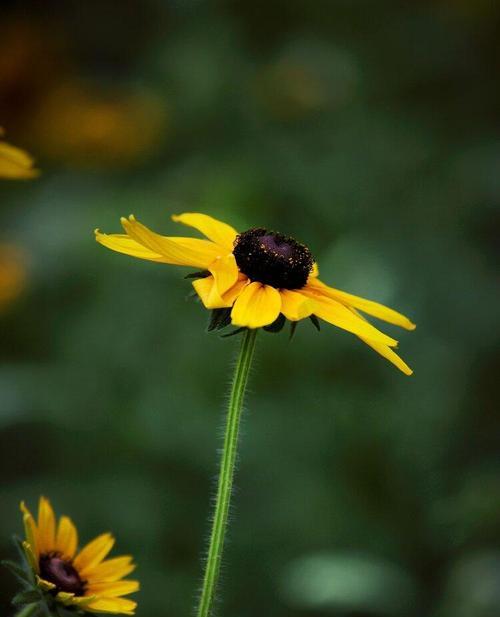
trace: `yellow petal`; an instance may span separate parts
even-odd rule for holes
[[[93,540],[86,545],[75,558],[73,564],[83,578],[85,578],[87,573],[90,573],[91,569],[99,564],[105,558],[112,548],[115,541],[112,535],[108,533],[104,533]]]
[[[328,286],[318,280],[309,282],[309,284],[330,297],[345,304],[353,307],[384,321],[404,328],[408,330],[413,330],[417,327],[408,318],[394,310],[376,302],[341,291]]]
[[[209,270],[214,277],[218,293],[222,295],[232,287],[236,282],[238,280],[239,272],[234,255],[231,253],[223,257],[219,257],[210,265]]]
[[[120,580],[132,572],[136,567],[132,560],[132,556],[123,556],[103,561],[92,569],[87,576],[89,584],[97,583],[112,582]]]
[[[30,566],[35,573],[39,571],[39,565],[38,556],[36,556],[31,546],[28,542],[24,541],[23,540],[22,544],[25,554]]]
[[[319,276],[319,268],[316,262],[314,262],[311,272],[309,276],[315,278]]]
[[[59,552],[64,556],[70,559],[72,559],[75,555],[78,543],[78,538],[77,531],[70,518],[63,515],[60,519],[57,531],[55,550]]]
[[[207,309],[211,309],[231,307],[241,291],[248,283],[248,279],[240,274],[237,282],[222,296],[219,293],[215,280],[213,276],[208,276],[204,278],[193,281],[193,286],[198,295]]]
[[[120,614],[133,615],[137,606],[137,603],[131,600],[124,598],[106,598],[99,598],[93,601],[86,606],[86,609],[92,612],[101,613],[109,613]]]
[[[15,179],[27,179],[36,177],[40,173],[33,166],[33,160],[31,156],[22,150],[5,142],[0,142],[0,177]]]
[[[138,258],[158,262],[169,263],[163,256],[146,248],[127,235],[123,234],[105,234],[96,229],[95,232],[96,241],[106,247],[117,252]]]
[[[387,346],[362,337],[358,337],[378,353],[388,360],[393,364],[406,375],[412,375],[413,371],[391,348]]]
[[[26,506],[24,502],[21,502],[20,507],[23,514],[23,520],[26,538],[27,543],[29,544],[30,548],[34,555],[37,563],[38,561],[39,554],[38,543],[38,532],[36,524],[34,519],[31,513]]]
[[[309,317],[313,311],[312,305],[309,299],[298,292],[290,290],[282,289],[280,292],[282,302],[281,311],[286,318],[292,321],[297,321]]]
[[[39,501],[38,518],[38,549],[41,554],[55,550],[55,539],[56,525],[54,512],[50,503],[49,500],[42,496]]]
[[[129,219],[123,218],[121,220],[123,226],[128,235],[142,245],[152,251],[163,256],[166,263],[177,265],[191,266],[196,268],[207,269],[214,260],[225,253],[222,248],[210,241],[191,238],[166,237],[155,233],[139,222],[131,215]]]
[[[231,306],[220,296],[213,276],[209,276],[194,280],[192,284],[198,295],[207,309],[214,309],[227,307]]]
[[[85,595],[83,596],[77,596],[73,598],[71,603],[76,606],[80,608],[84,608],[89,604],[98,598],[94,595]]]
[[[36,578],[36,582],[37,586],[45,591],[50,591],[54,589],[55,589],[56,585],[49,581],[44,580],[46,579],[40,578],[37,574]]]
[[[245,287],[236,300],[231,313],[232,321],[233,325],[251,328],[256,328],[271,324],[279,316],[281,308],[281,297],[279,291],[273,287],[256,282],[254,282]]]
[[[393,347],[397,345],[397,341],[379,331],[365,320],[352,313],[351,310],[342,304],[318,292],[308,284],[300,292],[307,296],[312,302],[314,314],[320,318],[334,325],[359,336],[364,337],[376,342]]]
[[[124,581],[109,582],[105,582],[90,584],[88,588],[88,593],[108,597],[117,597],[130,594],[139,590],[140,586],[138,581],[132,580],[122,580]]]
[[[73,600],[75,599],[75,595],[74,593],[64,592],[58,592],[56,596],[56,600],[61,603],[67,606],[73,604]]]
[[[172,220],[192,227],[198,230],[208,238],[217,244],[224,247],[232,252],[233,245],[237,235],[236,230],[231,226],[205,214],[197,213],[184,213],[179,215],[173,215]]]

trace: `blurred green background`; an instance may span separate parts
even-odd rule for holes
[[[498,289],[493,275],[498,246],[500,189],[499,4],[488,0],[392,1],[344,0],[320,1],[86,0],[4,1],[0,10],[0,120],[9,140],[34,154],[44,174],[34,182],[1,182],[0,283],[1,360],[0,365],[0,551],[11,557],[10,534],[22,531],[17,502],[25,498],[33,508],[41,492],[77,522],[83,541],[108,528],[118,536],[117,551],[136,554],[142,586],[138,616],[189,616],[198,590],[229,376],[238,341],[205,334],[207,312],[186,298],[191,288],[183,270],[113,254],[93,242],[93,228],[117,233],[120,216],[131,213],[162,234],[186,234],[169,220],[171,213],[202,210],[243,229],[260,224],[295,236],[312,247],[325,282],[402,310],[419,324],[414,334],[383,327],[400,338],[400,353],[416,372],[408,379],[352,336],[325,325],[320,334],[304,321],[291,345],[285,335],[261,334],[246,410],[232,521],[223,574],[221,615],[287,617],[497,617],[500,613],[500,432],[495,384],[498,380]],[[6,571],[0,578],[1,611],[7,615],[15,584]]]

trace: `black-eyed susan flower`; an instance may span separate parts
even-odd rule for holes
[[[17,179],[29,179],[38,176],[39,172],[34,167],[34,162],[32,157],[23,150],[4,141],[0,140],[0,178]],[[3,130],[0,126],[0,137],[3,136]]]
[[[80,610],[85,612],[133,615],[136,607],[136,602],[123,597],[138,590],[139,582],[124,578],[135,569],[131,556],[123,556],[106,559],[114,544],[114,537],[109,533],[104,533],[87,544],[78,552],[78,537],[77,530],[71,519],[63,515],[57,524],[54,512],[49,501],[45,497],[40,497],[37,521],[23,502],[21,506],[26,537],[22,544],[37,587],[48,599],[66,607]]]
[[[121,220],[125,233],[108,235],[96,230],[96,240],[112,250],[146,260],[195,268],[201,271],[192,286],[207,309],[226,309],[232,324],[238,327],[252,329],[271,326],[284,318],[294,322],[309,318],[318,318],[352,333],[409,376],[413,372],[394,351],[397,341],[371,325],[360,313],[366,314],[411,331],[416,327],[407,317],[378,303],[330,287],[319,280],[317,265],[308,247],[289,236],[262,228],[255,228],[239,233],[229,225],[201,213],[186,213],[172,216],[174,221],[193,227],[202,233],[207,239],[162,236],[150,230],[132,216]]]

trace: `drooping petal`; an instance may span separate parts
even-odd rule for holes
[[[88,584],[97,583],[112,582],[120,580],[132,572],[136,567],[132,560],[132,556],[123,556],[103,561],[99,565],[95,566],[87,576]]]
[[[387,346],[369,339],[366,339],[362,337],[359,337],[361,340],[373,349],[382,356],[388,360],[406,375],[412,375],[413,371],[391,348]]]
[[[207,309],[226,308],[232,306],[235,300],[241,291],[247,284],[248,280],[245,276],[240,274],[236,283],[227,291],[221,296],[219,293],[214,276],[209,276],[193,281],[193,286],[198,295]]]
[[[281,299],[280,292],[276,289],[268,285],[264,285],[258,282],[253,282],[245,287],[236,300],[231,313],[232,323],[237,326],[251,328],[256,328],[271,324],[279,316],[281,308]]]
[[[309,299],[298,292],[281,288],[280,293],[282,302],[281,311],[285,317],[291,321],[297,321],[309,317],[313,311],[312,305]]]
[[[78,536],[76,528],[70,518],[63,516],[60,519],[56,535],[55,550],[59,552],[67,558],[72,559],[75,555],[78,543]]]
[[[26,506],[24,502],[21,502],[20,507],[21,511],[23,514],[23,521],[25,532],[26,540],[38,563],[39,552],[38,543],[38,530],[34,518],[31,513]]]
[[[135,592],[139,590],[140,586],[139,582],[135,580],[121,580],[123,581],[109,582],[103,582],[90,584],[88,588],[88,594],[98,595],[106,597],[117,597],[127,595]]]
[[[109,613],[120,614],[133,615],[138,603],[125,598],[110,598],[100,597],[90,603],[86,606],[87,610],[97,613]]]
[[[53,551],[55,547],[55,539],[56,525],[54,512],[50,503],[49,500],[42,496],[39,501],[38,518],[38,549],[41,554],[47,552]]]
[[[107,555],[113,547],[115,540],[112,535],[108,533],[104,533],[99,536],[87,544],[74,559],[73,565],[78,571],[82,578],[86,577],[87,573],[90,573],[91,569],[99,564]]]
[[[397,345],[397,341],[381,332],[366,321],[353,313],[350,309],[339,302],[317,291],[308,284],[300,291],[312,301],[314,315],[334,325],[357,335],[388,346],[393,347]]]
[[[14,179],[29,179],[37,177],[40,173],[33,166],[34,162],[32,157],[24,151],[6,142],[0,142],[0,177]]]
[[[121,219],[122,225],[129,236],[148,249],[163,256],[167,264],[190,266],[206,270],[214,260],[225,253],[225,250],[210,241],[192,238],[168,237],[157,234],[139,222],[131,215],[128,219],[124,218]]]
[[[230,253],[223,257],[219,257],[210,265],[209,270],[214,277],[218,293],[222,296],[227,291],[238,281],[239,272],[234,255]]]
[[[37,575],[35,578],[36,579],[36,583],[38,587],[45,591],[51,591],[51,590],[55,589],[56,585],[53,583],[42,578]]]
[[[317,289],[322,293],[344,304],[351,306],[386,322],[399,326],[408,330],[414,330],[417,326],[406,317],[396,311],[376,302],[335,289],[326,285],[317,279],[309,283],[309,285]]]
[[[127,235],[123,234],[105,234],[96,229],[95,232],[96,241],[106,247],[117,252],[138,258],[158,262],[169,263],[163,256],[148,249]]]
[[[184,213],[179,215],[173,215],[172,220],[192,227],[204,234],[207,238],[231,251],[238,232],[229,225],[205,214],[199,213]]]

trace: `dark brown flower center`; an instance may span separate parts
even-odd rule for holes
[[[264,228],[253,228],[238,235],[236,239],[233,252],[239,269],[253,281],[257,281],[277,288],[298,289],[304,287],[313,266],[314,260],[309,249],[292,238],[276,232],[269,231]]]
[[[71,561],[63,559],[61,555],[57,553],[50,553],[41,556],[39,562],[41,578],[56,585],[56,590],[75,594],[76,595],[83,595],[85,589],[85,585]]]

